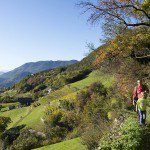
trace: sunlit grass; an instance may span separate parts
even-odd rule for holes
[[[84,79],[80,81],[70,84],[70,86],[78,89],[82,89],[86,87],[87,86],[88,86],[94,82],[100,82],[106,87],[110,87],[111,83],[112,85],[113,79],[114,79],[112,75],[105,74],[99,71],[94,71],[88,75],[87,78]]]
[[[36,149],[37,150],[86,150],[86,147],[82,144],[80,139],[78,138],[70,140],[69,140],[55,144],[43,147]]]
[[[14,126],[22,117],[26,116],[29,111],[29,107],[22,107],[24,108],[20,108],[7,111],[3,112],[0,113],[0,116],[9,117],[10,117],[12,122],[9,124],[8,128],[10,128]]]

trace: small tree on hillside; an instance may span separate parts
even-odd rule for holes
[[[7,126],[11,121],[12,120],[8,117],[1,117],[0,115],[0,134],[4,131],[6,131],[4,130],[8,127]]]

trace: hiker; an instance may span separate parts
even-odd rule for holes
[[[146,108],[148,104],[148,102],[146,98],[146,93],[145,92],[141,92],[140,97],[137,102],[136,108],[136,112],[140,113],[139,114],[139,123],[145,125],[146,119]]]
[[[143,84],[142,83],[139,79],[137,82],[137,86],[134,88],[133,95],[133,105],[136,106],[136,104],[141,95],[141,92],[144,92],[146,96],[149,92],[149,90],[147,86]]]

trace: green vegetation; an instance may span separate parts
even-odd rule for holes
[[[18,150],[22,150],[33,149],[35,147],[43,146],[42,145],[42,143],[45,139],[43,135],[44,134],[40,134],[37,132],[32,132],[28,127],[27,129],[23,129],[20,133],[20,135],[16,138],[14,138],[14,140],[10,147],[10,149]]]
[[[148,131],[148,128],[144,126],[139,125],[137,121],[137,117],[135,113],[134,114],[128,113],[130,114],[126,114],[124,111],[124,114],[125,118],[126,118],[124,122],[115,122],[118,123],[118,124],[112,128],[111,132],[107,133],[103,138],[101,138],[99,145],[99,150],[114,149],[130,150],[139,149],[145,149],[146,144],[149,144],[147,143],[145,138],[147,134],[146,131]]]
[[[10,117],[12,121],[9,125],[8,128],[10,128],[14,126],[20,119],[28,114],[29,110],[29,108],[23,107],[25,108],[21,108],[8,111],[4,112],[2,112],[1,111],[0,116],[9,117]]]
[[[18,125],[20,125],[24,124],[28,127],[34,128],[35,129],[39,129],[39,131],[42,123],[41,119],[43,115],[43,110],[44,110],[43,106],[39,106],[35,108],[34,108],[31,110],[29,111],[31,111],[29,115],[28,113],[28,117],[27,115],[22,121],[20,121]]]
[[[88,75],[88,77],[80,81],[78,81],[74,83],[70,84],[70,87],[73,87],[78,89],[82,89],[86,87],[87,86],[88,86],[94,82],[99,82],[104,83],[102,84],[108,88],[109,87],[110,87],[113,81],[113,75],[105,74],[103,72],[99,71],[94,71]]]
[[[11,119],[8,117],[4,117],[0,116],[0,136],[2,132],[5,131],[5,130],[10,122],[11,122]]]
[[[8,96],[13,97],[17,94],[17,90],[12,90],[14,89],[7,91],[6,91],[0,95],[3,97],[7,95]]]
[[[136,114],[133,111],[131,96],[134,85],[134,83],[138,78],[143,79],[149,84],[149,59],[142,56],[147,55],[149,48],[149,28],[139,28],[137,29],[130,29],[111,40],[90,54],[80,62],[66,67],[61,67],[54,69],[40,72],[25,78],[11,88],[7,89],[0,94],[1,103],[0,107],[1,111],[0,117],[10,117],[12,121],[10,124],[6,124],[5,128],[2,133],[2,139],[7,148],[19,149],[23,150],[36,148],[46,146],[41,149],[68,149],[85,149],[85,145],[87,149],[91,150],[98,149],[132,149],[138,149],[145,144],[147,145],[144,148],[149,146],[148,142],[143,142],[143,139],[148,139],[150,136],[149,127],[143,127],[138,125]],[[6,108],[12,105],[18,105],[17,98],[30,97],[36,101],[29,107],[25,107],[7,111]],[[148,123],[150,120],[150,116],[148,113]],[[143,50],[147,50],[144,54]],[[80,141],[84,144],[83,146]]]
[[[1,113],[0,116],[10,117],[12,121],[9,125],[8,127],[10,128],[14,126],[21,125],[25,124],[27,127],[39,128],[40,129],[41,122],[41,118],[43,115],[43,109],[45,109],[41,106],[31,109],[30,107],[25,107],[21,108],[8,111],[4,112]]]
[[[83,145],[82,144],[80,139],[78,138],[70,140],[69,140],[55,144],[48,146],[42,147],[35,150],[86,150],[86,147]]]
[[[29,75],[34,74],[41,71],[55,68],[62,66],[65,66],[73,64],[77,62],[76,60],[71,60],[69,61],[43,61],[27,63],[13,70],[1,75],[0,77],[1,79],[0,83],[0,87],[7,87],[11,86],[16,83],[18,82],[25,77]]]

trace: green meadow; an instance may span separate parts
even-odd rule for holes
[[[78,138],[74,138],[76,139],[69,140],[55,144],[48,146],[42,147],[35,150],[86,150],[86,147],[82,144],[80,139]]]

